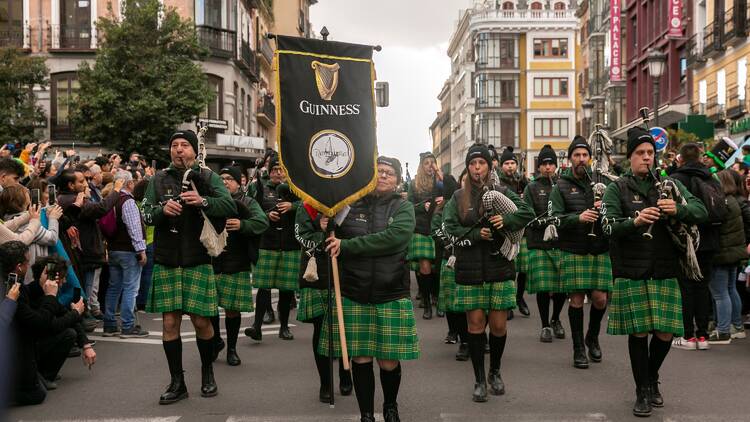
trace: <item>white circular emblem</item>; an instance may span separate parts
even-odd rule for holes
[[[681,20],[680,19],[675,17],[671,20],[671,24],[673,28],[679,28],[681,24]]]
[[[619,67],[616,67],[612,68],[612,73],[615,75],[619,75],[620,73],[620,69]]]
[[[309,153],[310,163],[313,170],[318,176],[326,178],[338,178],[344,176],[351,168],[354,162],[354,150],[351,141],[343,134],[334,130],[324,130],[314,135],[311,139],[309,149]]]

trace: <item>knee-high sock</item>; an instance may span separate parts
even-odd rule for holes
[[[167,341],[163,341],[163,348],[166,356],[169,369],[171,375],[178,375],[183,373],[182,358],[182,345],[181,338],[179,337],[176,339]]]
[[[538,292],[536,295],[536,299],[539,311],[541,322],[543,328],[550,327],[549,314],[550,297],[549,292]]]
[[[628,347],[631,364],[632,373],[637,387],[644,385],[648,382],[649,370],[649,356],[648,337],[637,337],[629,334],[628,339]]]
[[[446,312],[446,319],[450,333],[457,333],[457,323],[456,321],[457,315],[461,315],[463,314],[458,314],[451,312]]]
[[[527,274],[525,273],[518,273],[516,279],[517,288],[516,297],[517,300],[523,299],[523,296],[525,292],[526,288]]]
[[[501,362],[505,347],[507,338],[507,334],[500,337],[494,336],[491,332],[489,336],[490,354],[490,372],[493,373],[498,372],[500,368]]]
[[[346,382],[351,383],[351,371],[348,371],[344,369],[344,363],[343,359],[339,358],[338,360],[338,364],[339,368],[338,367],[339,379],[340,383],[342,382]]]
[[[659,370],[671,348],[671,341],[664,341],[653,335],[650,342],[649,353],[649,377],[651,381],[657,381],[659,378]]]
[[[312,345],[314,358],[319,376],[321,386],[330,387],[330,365],[329,358],[317,353],[317,348],[319,341],[324,317],[320,316],[313,319],[313,328]]]
[[[429,282],[429,286],[430,292],[432,296],[436,301],[439,297],[439,275],[436,273],[431,273],[430,275]]]
[[[259,289],[256,295],[256,304],[255,317],[253,325],[258,331],[262,326],[264,316],[271,306],[271,293],[270,289]]]
[[[603,318],[606,311],[606,306],[602,309],[597,309],[592,303],[590,310],[588,333],[597,336],[599,335],[601,327],[601,322]]]
[[[353,362],[352,366],[353,382],[356,396],[361,414],[374,414],[374,394],[375,384],[373,368],[373,361],[366,363],[359,363]]]
[[[469,333],[468,336],[468,342],[471,359],[475,375],[475,380],[478,384],[484,382],[486,378],[484,373],[485,363],[485,346],[487,339],[485,332],[477,334]]]
[[[219,315],[215,315],[210,318],[214,333],[214,338],[213,336],[214,341],[218,342],[221,341],[220,324],[220,319]]]
[[[204,340],[204,339],[197,338],[196,341],[200,356],[202,366],[204,367],[211,366],[213,361],[214,348],[215,344],[213,339]]]
[[[278,311],[280,324],[282,328],[288,328],[288,323],[292,300],[294,296],[294,291],[280,291],[279,294]]]
[[[456,317],[455,321],[457,325],[457,331],[459,338],[460,343],[469,343],[468,330],[468,324],[467,317],[465,313],[454,313]]]
[[[393,404],[397,403],[397,398],[401,380],[401,366],[399,362],[394,370],[388,371],[381,368],[380,373],[381,386],[383,391],[384,401],[384,405]]]
[[[237,317],[225,318],[225,323],[227,334],[227,344],[229,349],[236,349],[236,345],[239,331],[241,324],[241,317],[239,316]]]
[[[563,293],[554,293],[552,297],[553,307],[552,317],[551,320],[554,321],[559,321],[561,312],[567,300],[567,295]]]
[[[430,298],[429,294],[430,294],[430,274],[422,274],[418,272],[416,274],[416,278],[418,285],[418,287],[422,300],[427,300],[429,303]]]
[[[575,335],[575,333],[583,333],[583,308],[575,308],[569,305],[568,309],[568,313],[571,330],[571,333]]]

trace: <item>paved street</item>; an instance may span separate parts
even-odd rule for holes
[[[70,359],[63,369],[59,389],[50,393],[46,402],[40,406],[12,409],[11,420],[36,421],[223,421],[241,422],[314,421],[358,421],[356,398],[336,396],[335,410],[317,401],[318,379],[310,351],[312,326],[295,322],[293,342],[281,341],[276,335],[279,326],[264,327],[264,341],[258,344],[240,334],[239,352],[244,364],[236,368],[227,366],[222,355],[215,367],[220,396],[210,399],[200,398],[199,358],[190,321],[183,323],[184,355],[190,398],[173,406],[158,406],[158,397],[168,382],[168,374],[160,340],[161,322],[158,315],[140,314],[141,322],[153,335],[147,339],[127,340],[97,338],[98,362],[92,371],[85,370],[78,359]],[[510,325],[510,334],[502,369],[508,392],[502,397],[490,396],[488,403],[476,404],[470,401],[473,378],[470,362],[456,362],[453,357],[457,347],[442,343],[447,327],[444,319],[418,320],[422,358],[405,364],[399,402],[402,421],[610,421],[630,420],[634,389],[627,357],[626,337],[602,336],[605,361],[584,370],[573,369],[571,362],[571,344],[569,339],[543,344],[538,341],[537,310],[532,306],[532,318],[515,318]],[[730,346],[716,346],[705,352],[672,350],[662,371],[662,387],[667,407],[654,411],[651,421],[746,421],[750,417],[744,404],[750,377],[750,343],[749,339],[736,341]],[[381,407],[382,395],[377,380],[376,411]],[[243,329],[253,320],[249,315],[243,319]],[[526,299],[532,305],[533,296]]]

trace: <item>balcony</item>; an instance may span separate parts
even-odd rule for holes
[[[3,28],[0,32],[0,48],[24,48],[24,47],[28,48],[30,41],[30,34],[31,28],[28,24],[27,26],[11,26]]]
[[[259,44],[259,54],[263,61],[268,67],[272,66],[274,54],[274,50],[269,39],[264,36],[261,40]]]
[[[257,64],[255,55],[248,42],[243,40],[241,43],[240,54],[235,60],[238,65],[243,72],[253,81],[257,82],[258,80]]]
[[[275,124],[275,119],[276,109],[275,105],[270,97],[265,97],[260,99],[257,112],[257,118],[260,123],[267,127],[273,127]]]
[[[212,55],[216,57],[231,58],[235,56],[236,32],[234,31],[206,26],[196,26],[196,29],[199,41],[201,45],[209,49]]]
[[[476,9],[469,11],[472,29],[476,27],[483,28],[502,28],[503,32],[515,33],[520,30],[527,29],[542,28],[549,28],[551,24],[554,28],[566,29],[576,29],[578,24],[578,19],[575,15],[575,10],[531,10],[527,9],[519,10],[487,9]]]
[[[725,105],[721,105],[717,103],[717,96],[715,95],[707,98],[707,103],[705,107],[705,113],[708,119],[716,123],[722,123],[726,118],[726,110]]]
[[[739,98],[737,90],[737,86],[736,85],[732,87],[730,86],[727,91],[733,93],[727,98],[726,113],[726,117],[729,119],[735,120],[740,118],[745,115],[747,111],[746,108],[745,100]]]
[[[744,7],[736,5],[725,12],[723,45],[729,46],[743,41],[747,36],[747,22],[748,18],[747,5],[745,0],[737,0],[738,3],[744,3]]]
[[[63,50],[74,51],[91,50],[95,48],[95,29],[88,25],[49,25],[48,30],[48,42],[51,50]]]
[[[479,58],[476,63],[477,70],[486,70],[497,69],[502,70],[506,69],[510,70],[519,69],[519,59],[518,55],[511,57],[501,57]]]
[[[693,34],[689,39],[686,46],[687,52],[686,62],[688,67],[692,67],[703,64],[706,60],[703,56],[703,49],[704,35],[701,31],[701,33]]]
[[[705,26],[703,33],[703,54],[705,58],[709,58],[714,57],[724,51],[725,49],[722,42],[723,36],[723,25],[717,23],[713,23]]]

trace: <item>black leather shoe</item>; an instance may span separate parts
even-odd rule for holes
[[[322,385],[320,386],[319,395],[319,401],[323,403],[330,403],[331,395],[331,393],[328,385]]]
[[[636,400],[633,409],[633,415],[639,417],[649,417],[652,412],[652,407],[649,402],[650,394],[648,386],[639,386],[636,391]]]
[[[339,373],[339,391],[342,396],[348,396],[352,394],[353,388],[351,373],[351,371],[344,371]]]
[[[290,331],[288,327],[282,327],[279,332],[279,337],[283,340],[293,340],[294,338],[293,334]]]
[[[487,402],[487,387],[485,383],[475,383],[472,398],[473,402]]]
[[[215,380],[212,365],[208,365],[201,367],[202,374],[201,397],[215,397],[218,393],[218,389]]]
[[[253,326],[252,326],[245,329],[244,334],[248,337],[252,338],[254,340],[258,341],[262,341],[262,331],[259,329],[257,329]]]
[[[655,381],[651,381],[650,386],[650,403],[652,407],[660,408],[664,406],[664,402],[663,397],[659,389],[659,380]]]
[[[361,416],[360,422],[375,422],[375,419],[373,414],[371,413],[362,413]]]
[[[602,361],[602,352],[598,340],[598,336],[592,335],[586,335],[585,343],[588,349],[588,355],[591,361],[597,363]]]
[[[459,361],[468,361],[470,356],[469,348],[467,343],[461,343],[455,356],[456,360]]]
[[[589,366],[589,362],[586,356],[585,347],[582,345],[578,347],[574,347],[574,361],[573,363],[575,368],[583,369],[587,369]]]
[[[215,362],[217,359],[220,353],[225,347],[225,343],[223,339],[220,338],[215,342],[214,347],[213,361]]]
[[[540,342],[547,343],[551,343],[553,340],[553,332],[551,328],[549,327],[545,327],[541,329],[540,338]]]
[[[384,422],[400,422],[397,403],[393,403],[385,404],[384,402],[383,409]]]
[[[175,403],[188,397],[188,392],[184,380],[184,376],[181,372],[179,375],[172,375],[171,381],[165,392],[160,396],[159,403],[161,405],[166,405]]]
[[[263,323],[266,324],[271,324],[275,322],[275,314],[273,310],[274,309],[269,309],[266,313],[263,318]]]
[[[236,349],[232,348],[231,348],[227,350],[227,361],[228,365],[233,366],[237,366],[241,365],[241,360],[237,353]]]
[[[562,339],[564,339],[566,335],[562,323],[558,320],[554,321],[551,321],[551,327],[553,331],[555,338]]]
[[[517,301],[517,306],[519,311],[523,316],[527,317],[530,315],[530,311],[528,306],[523,298],[519,298]]]
[[[503,381],[500,375],[499,371],[495,372],[490,372],[488,377],[489,389],[490,394],[495,395],[503,395],[505,392],[505,386]]]
[[[429,300],[429,295],[423,295],[423,305],[424,311],[422,317],[423,319],[428,320],[432,319],[432,306]],[[427,297],[427,299],[424,298]]]

